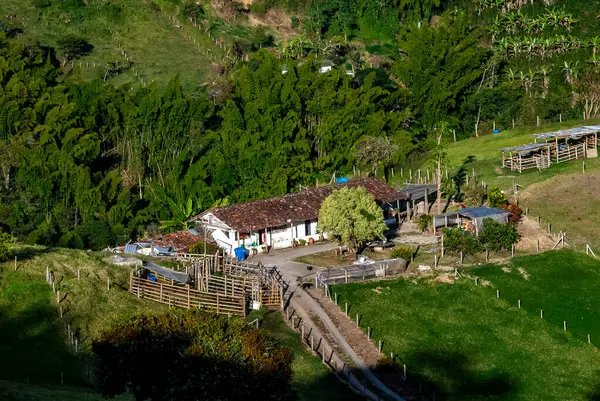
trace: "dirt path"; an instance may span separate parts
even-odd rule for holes
[[[550,250],[554,246],[558,239],[550,235],[542,228],[538,228],[537,221],[530,219],[526,216],[523,216],[517,227],[518,232],[521,234],[521,239],[517,244],[515,248],[516,250],[530,253],[537,253],[537,243],[539,239],[540,252]]]

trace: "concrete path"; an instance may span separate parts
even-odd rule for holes
[[[330,242],[324,242],[306,246],[301,246],[294,248],[289,248],[277,250],[273,250],[267,254],[259,254],[249,259],[249,261],[259,261],[265,265],[276,265],[278,269],[289,286],[287,293],[292,294],[297,287],[298,279],[315,273],[315,270],[309,271],[306,265],[292,260],[295,258],[316,253],[335,250],[337,244]]]

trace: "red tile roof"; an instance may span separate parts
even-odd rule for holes
[[[375,197],[376,201],[381,204],[393,202],[402,199],[406,196],[394,190],[383,181],[376,178],[363,178],[349,181],[343,184],[311,188],[302,191],[256,201],[212,209],[205,211],[189,220],[197,220],[208,213],[211,213],[228,226],[240,232],[248,232],[266,228],[283,226],[289,224],[288,219],[292,222],[298,222],[317,219],[321,203],[332,193],[333,189],[348,187],[352,188],[363,187]]]
[[[157,246],[166,247],[174,247],[175,251],[185,253],[189,252],[189,248],[196,243],[203,241],[203,236],[194,233],[190,231],[178,231],[173,233],[156,235],[148,238],[140,239],[136,242],[144,243],[145,242],[152,243]]]

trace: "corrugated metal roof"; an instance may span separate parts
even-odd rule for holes
[[[168,279],[176,281],[184,284],[188,282],[189,276],[187,273],[179,272],[149,262],[143,265],[147,269]]]
[[[138,245],[136,244],[127,244],[126,246],[125,244],[124,253],[127,254],[136,254],[138,249]]]
[[[522,153],[520,154],[526,153],[543,148],[550,146],[551,146],[551,144],[545,143],[530,143],[532,144],[521,145],[519,146],[503,148],[499,149],[501,151],[505,152],[509,152]]]
[[[542,140],[556,138],[566,138],[577,139],[584,135],[591,134],[600,131],[600,126],[584,126],[580,127],[562,130],[551,132],[536,134],[534,134],[534,138]]]
[[[466,208],[458,211],[458,214],[474,219],[475,218],[481,218],[490,216],[501,215],[508,215],[508,212],[497,208],[483,207],[472,207],[470,208]]]
[[[426,192],[430,195],[437,192],[437,184],[407,184],[397,192],[404,194],[407,198],[411,200],[415,200],[424,199]]]

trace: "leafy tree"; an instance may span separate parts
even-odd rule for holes
[[[479,236],[479,240],[482,245],[489,250],[494,251],[499,251],[502,249],[511,249],[513,245],[519,241],[520,235],[516,230],[512,224],[501,224],[489,218],[483,219],[483,229]]]
[[[428,227],[432,225],[433,219],[432,215],[425,214],[420,216],[419,215],[418,226],[421,231],[422,232],[426,231]]]
[[[357,161],[360,168],[364,167],[369,168],[371,172],[375,172],[379,169],[384,172],[392,163],[395,153],[398,151],[399,147],[391,142],[390,138],[367,136],[358,140],[354,147],[353,151],[354,157]]]
[[[98,382],[104,396],[113,397],[131,390],[136,400],[231,400],[248,399],[285,400],[293,398],[290,383],[293,354],[270,337],[263,331],[251,328],[241,319],[233,319],[201,311],[171,311],[157,315],[140,315],[127,320],[104,332],[91,346],[98,359]]]
[[[364,187],[352,188],[345,188],[335,191],[322,203],[319,215],[319,230],[336,238],[340,243],[344,243],[357,254],[366,242],[376,239],[384,239],[383,234],[386,228],[382,212],[371,194]]]
[[[412,251],[410,247],[405,245],[401,245],[394,247],[394,248],[391,253],[391,257],[394,258],[400,258],[410,262],[411,258]]]
[[[188,230],[193,226],[187,221],[192,217],[193,217],[196,211],[194,207],[192,198],[188,198],[186,203],[182,205],[176,204],[172,199],[168,199],[168,203],[172,209],[174,219],[162,222],[160,228],[167,231]]]
[[[62,36],[57,39],[57,48],[62,56],[62,61],[61,63],[63,67],[70,61],[86,55],[92,51],[93,46],[84,39],[84,38],[74,34],[67,34]]]

